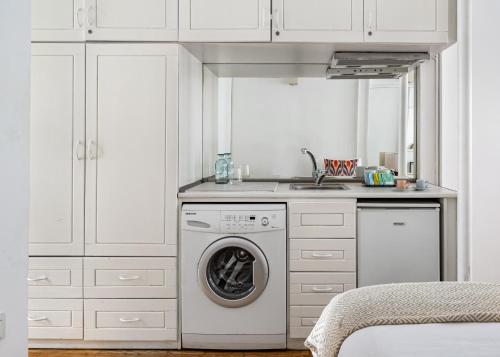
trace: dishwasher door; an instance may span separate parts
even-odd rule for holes
[[[438,204],[430,203],[426,205],[415,205],[411,207],[384,205],[371,206],[368,204],[358,205],[358,287],[380,284],[408,282],[440,281],[440,217]]]

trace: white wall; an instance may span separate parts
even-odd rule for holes
[[[391,80],[370,80],[368,113],[367,138],[366,146],[367,148],[367,159],[364,165],[371,166],[379,165],[380,152],[388,152],[399,153],[399,129],[401,122],[401,87],[399,78]]]
[[[356,159],[358,81],[327,81],[322,78],[300,78],[298,86],[290,86],[287,79],[256,78],[234,78],[233,82],[232,123],[232,153],[236,164],[250,164],[252,177],[267,177],[279,175],[283,177],[311,175],[311,162],[299,152],[302,147],[307,147],[314,153],[319,162],[322,158],[343,159]]]
[[[441,85],[441,91],[440,95],[441,101],[441,120],[440,133],[441,141],[440,145],[441,151],[440,164],[440,185],[453,190],[458,190],[459,178],[458,164],[459,156],[459,136],[458,89],[459,85],[458,76],[458,46],[456,43],[442,53],[440,59]]]
[[[189,184],[201,179],[203,174],[203,124],[202,120],[203,72],[201,62],[182,46],[179,46],[179,186],[181,187]]]
[[[206,67],[204,67],[203,74],[203,176],[212,176],[215,172],[214,164],[218,153],[218,118],[219,114],[218,111],[219,107],[218,103],[219,93],[219,80],[217,76]]]
[[[0,195],[0,287],[0,311],[6,312],[7,325],[6,339],[0,341],[0,357],[21,357],[27,355],[27,282],[28,197],[29,177],[29,105],[30,59],[30,0],[0,0],[0,42],[2,46],[0,57]]]
[[[471,27],[470,40],[471,68],[471,143],[472,155],[470,164],[471,212],[470,232],[471,236],[471,279],[500,283],[500,212],[499,208],[500,196],[500,186],[498,179],[500,171],[500,73],[497,68],[500,55],[500,42],[498,38],[498,14],[500,14],[500,0],[471,0]]]

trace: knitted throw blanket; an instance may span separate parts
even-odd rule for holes
[[[304,344],[319,357],[336,357],[344,340],[356,331],[369,326],[465,322],[500,322],[500,285],[482,283],[462,282],[435,282],[431,283],[413,283],[382,285],[361,288],[352,290],[334,297],[322,313],[320,318]]]

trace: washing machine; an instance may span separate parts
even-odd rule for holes
[[[286,284],[287,280],[286,271],[287,252],[286,241],[286,204],[183,204],[181,222],[180,272],[181,278],[181,327],[183,348],[216,349],[240,350],[245,349],[286,349]]]

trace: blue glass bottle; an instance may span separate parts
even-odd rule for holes
[[[234,162],[233,162],[231,153],[226,153],[225,152],[224,157],[228,165],[227,172],[228,170],[228,177],[229,181],[232,181],[234,177]]]
[[[229,182],[228,167],[228,163],[226,159],[224,154],[218,154],[218,158],[215,164],[215,182],[218,184],[226,184]]]

